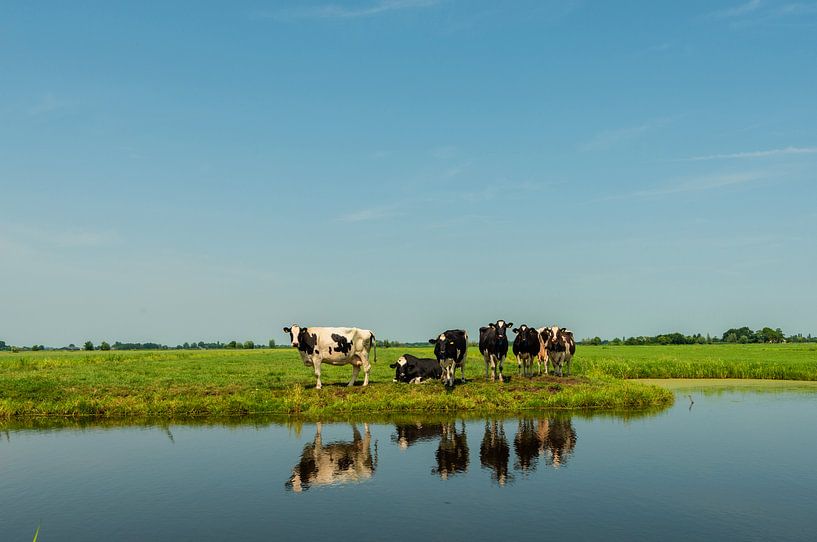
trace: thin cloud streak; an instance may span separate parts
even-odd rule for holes
[[[334,4],[328,4],[307,8],[277,11],[273,13],[263,13],[258,16],[265,18],[272,18],[286,21],[304,19],[351,19],[369,17],[385,14],[391,12],[412,9],[432,7],[438,4],[440,0],[382,0],[375,3],[356,7]]]
[[[750,0],[743,4],[735,6],[734,7],[716,11],[709,14],[709,17],[719,19],[740,17],[756,11],[761,7],[761,0]]]
[[[636,140],[643,136],[644,134],[673,121],[677,117],[667,118],[652,119],[640,125],[616,129],[600,131],[578,148],[583,151],[593,151],[608,150],[621,144]]]
[[[744,184],[767,178],[768,174],[765,172],[742,172],[740,173],[716,174],[693,178],[655,188],[636,191],[632,193],[633,196],[642,197],[657,197],[674,194],[703,191]]]
[[[338,218],[341,222],[354,223],[359,222],[379,220],[395,216],[396,214],[393,209],[382,207],[375,207],[360,210],[342,215]]]
[[[794,147],[790,146],[784,148],[745,152],[732,153],[708,155],[690,157],[682,160],[685,161],[703,161],[725,159],[736,159],[757,158],[784,155],[813,154],[817,153],[817,147]]]

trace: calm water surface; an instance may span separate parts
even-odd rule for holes
[[[525,417],[485,419],[403,418],[387,423],[188,425],[38,429],[6,428],[0,441],[0,541],[31,540],[36,526],[41,525],[40,540],[229,540],[336,539],[511,540],[515,539],[626,540],[816,540],[817,530],[817,393],[784,391],[769,393],[738,391],[715,393],[691,392],[694,404],[679,390],[676,405],[665,412],[638,416],[535,414]]]

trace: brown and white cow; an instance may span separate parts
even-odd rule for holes
[[[561,328],[557,326],[539,328],[539,336],[540,348],[538,356],[540,361],[544,361],[546,370],[548,361],[552,364],[554,371],[558,376],[569,376],[571,360],[575,353],[576,346],[572,331],[565,328]],[[563,366],[566,370],[563,375]]]
[[[363,329],[338,327],[301,327],[294,323],[291,327],[284,327],[283,332],[289,334],[292,347],[297,348],[302,360],[307,367],[313,367],[317,381],[315,389],[321,389],[321,363],[327,363],[331,365],[344,365],[349,364],[353,365],[352,377],[347,386],[353,386],[362,366],[364,373],[364,386],[368,385],[370,368],[369,351],[374,346],[374,361],[376,361],[376,341],[372,331]]]
[[[377,464],[377,444],[375,441],[375,454],[371,450],[371,436],[368,424],[364,424],[365,434],[361,435],[356,426],[352,425],[353,441],[338,441],[324,444],[321,435],[321,423],[317,423],[315,436],[313,442],[304,446],[299,463],[294,467],[292,476],[285,484],[286,488],[295,492],[307,491],[311,486],[334,485],[363,482],[373,477]]]

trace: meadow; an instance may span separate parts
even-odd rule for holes
[[[405,352],[430,357],[431,348],[379,348],[368,388],[358,387],[345,388],[352,368],[325,366],[322,370],[323,390],[314,390],[314,377],[293,349],[120,351],[0,353],[0,418],[13,419],[35,416],[53,416],[113,418],[134,417],[176,418],[196,416],[220,417],[259,414],[295,415],[307,418],[376,413],[445,412],[513,412],[531,409],[643,409],[671,405],[673,393],[660,387],[631,380],[639,378],[743,378],[817,380],[817,345],[783,345],[740,345],[579,347],[573,365],[574,375],[569,378],[542,376],[531,379],[516,376],[516,363],[509,359],[504,368],[509,381],[503,384],[484,382],[484,365],[476,348],[470,348],[466,371],[467,383],[448,391],[438,382],[416,385],[392,384],[393,370],[387,366]]]

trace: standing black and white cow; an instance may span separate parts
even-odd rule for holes
[[[493,382],[497,377],[500,382],[503,382],[502,368],[508,351],[507,329],[513,326],[512,322],[507,323],[503,320],[499,320],[495,323],[491,323],[486,327],[480,327],[479,349],[485,360],[486,374],[486,380],[490,373],[490,378]]]
[[[291,327],[284,327],[283,331],[290,334],[291,346],[297,348],[304,364],[308,367],[312,366],[317,380],[316,389],[321,389],[321,363],[327,363],[333,365],[344,365],[349,364],[353,365],[352,377],[347,386],[353,386],[362,366],[364,373],[364,386],[368,385],[370,368],[369,351],[374,346],[374,361],[376,361],[376,342],[373,331],[355,328],[327,327],[301,327],[294,323]]]
[[[544,360],[546,369],[548,361],[552,364],[555,373],[559,376],[570,376],[570,365],[576,349],[575,342],[572,331],[565,328],[561,328],[557,326],[548,327],[539,329],[539,339],[540,345],[539,358]]]
[[[435,345],[434,354],[442,369],[442,375],[445,385],[450,386],[454,386],[454,378],[455,370],[458,366],[461,371],[461,379],[464,384],[465,380],[464,370],[467,354],[467,345],[468,337],[466,331],[462,330],[447,330],[434,339],[429,339],[429,343]]]
[[[541,365],[538,361],[538,355],[540,348],[538,331],[524,324],[512,330],[516,335],[512,348],[517,361],[518,369],[524,376],[533,376],[533,371],[532,366],[535,358],[539,369],[539,374],[541,374]]]
[[[395,369],[395,375],[394,382],[411,383],[419,383],[433,379],[439,380],[442,375],[442,370],[441,365],[436,359],[428,358],[418,358],[410,354],[404,354],[394,363],[389,365],[389,367]]]

